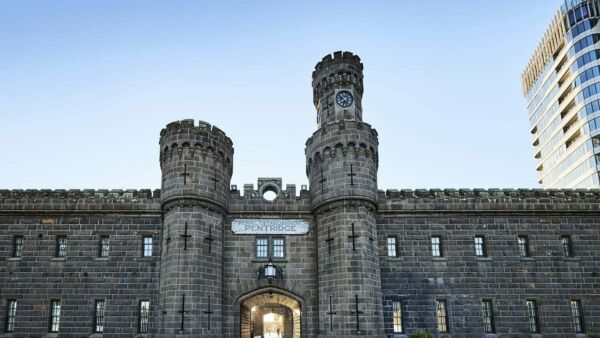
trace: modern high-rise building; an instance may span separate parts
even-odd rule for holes
[[[600,43],[600,27],[598,23],[600,16],[600,0],[572,0],[563,4],[549,26],[533,55],[522,76],[523,89],[527,104],[539,179],[544,188],[586,188],[599,187],[600,149]]]

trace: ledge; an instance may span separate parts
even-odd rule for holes
[[[432,257],[432,261],[435,262],[446,262],[449,260],[445,257]]]
[[[479,262],[491,262],[493,260],[492,257],[487,256],[485,257],[476,257],[476,260]]]
[[[520,260],[524,262],[534,262],[535,260],[535,258],[531,257],[527,256],[529,257],[520,257]]]
[[[7,256],[6,261],[21,261],[22,259],[22,257],[8,257]]]
[[[64,262],[66,261],[66,257],[51,257],[49,260],[52,262]]]
[[[257,258],[255,258],[250,262],[255,263],[268,263],[269,261],[269,259]],[[271,262],[274,263],[288,263],[288,259],[284,258],[280,258],[282,259],[271,259]]]
[[[95,256],[94,261],[109,261],[110,259],[110,257],[96,257]]]

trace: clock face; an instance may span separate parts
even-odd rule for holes
[[[353,102],[353,98],[352,94],[348,91],[344,90],[338,92],[335,99],[337,104],[342,108],[346,108],[351,106]]]

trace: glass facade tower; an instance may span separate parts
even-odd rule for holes
[[[600,0],[573,0],[564,3],[552,21],[525,70],[522,77],[523,89],[527,104],[539,180],[544,188],[600,188],[599,179],[600,157],[600,42]]]

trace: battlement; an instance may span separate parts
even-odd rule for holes
[[[363,65],[359,56],[354,54],[350,52],[337,51],[332,54],[329,54],[322,58],[321,62],[318,62],[312,75],[314,80],[318,73],[324,70],[333,65],[344,63],[348,64],[349,63],[356,65],[359,70],[363,71]]]
[[[419,200],[423,202],[447,202],[458,201],[477,200],[489,203],[534,202],[538,201],[545,203],[572,203],[585,201],[599,203],[600,208],[600,189],[499,189],[491,188],[489,189],[418,189],[414,190],[408,189],[379,191],[379,200],[384,203],[395,200]]]
[[[233,143],[229,137],[222,130],[215,126],[203,121],[198,120],[198,125],[195,125],[195,121],[192,119],[183,119],[185,120],[176,121],[169,123],[166,127],[162,129],[160,133],[161,139],[169,133],[189,133],[190,131],[194,131],[208,133],[212,134],[229,146],[233,146]]]
[[[21,189],[7,190],[0,190],[0,201],[8,199],[25,199],[29,200],[48,199],[85,199],[108,200],[120,201],[138,199],[159,199],[161,191],[158,189],[153,190],[149,189],[142,189],[138,190],[132,189],[114,189],[110,190],[106,189],[67,189],[38,189]]]

